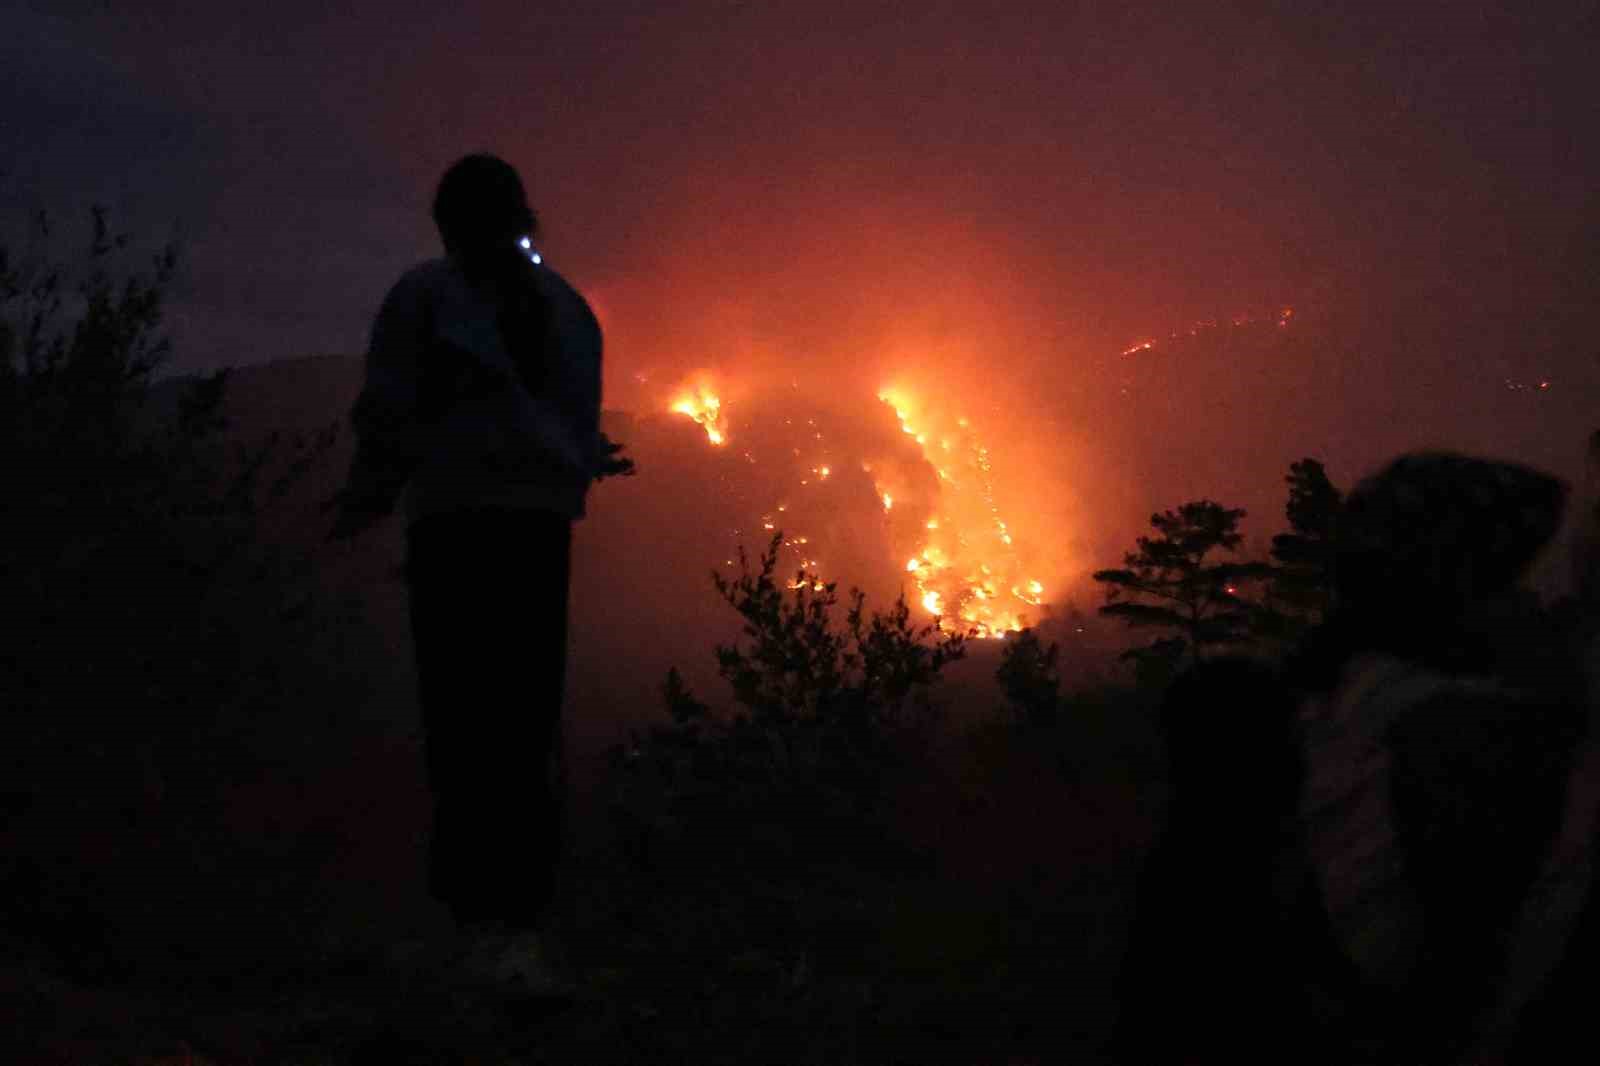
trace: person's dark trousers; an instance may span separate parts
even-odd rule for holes
[[[425,516],[409,528],[407,572],[428,775],[434,798],[434,823],[429,854],[429,887],[460,923],[497,922],[532,929],[550,902],[560,850],[561,801],[558,765],[566,651],[571,519],[551,513],[498,508]]]

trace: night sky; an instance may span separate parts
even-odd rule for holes
[[[0,186],[8,203],[74,211],[99,200],[140,235],[181,237],[187,263],[173,317],[181,369],[361,350],[372,311],[394,276],[438,247],[426,209],[438,173],[464,151],[495,150],[522,168],[545,223],[547,256],[593,298],[607,332],[609,402],[642,403],[637,380],[667,380],[698,366],[874,387],[909,366],[926,381],[1006,395],[1033,424],[1106,418],[1107,438],[1134,432],[1116,406],[1115,353],[1201,319],[1293,306],[1309,354],[1272,372],[1282,400],[1162,427],[1185,450],[1192,432],[1223,434],[1278,472],[1299,454],[1322,454],[1343,480],[1402,447],[1437,444],[1517,455],[1574,474],[1600,382],[1595,339],[1600,103],[1592,70],[1600,23],[1595,3],[1082,4],[644,3],[405,5],[278,1],[237,17],[226,4],[57,1],[4,6],[0,47],[9,96],[0,140]],[[1206,365],[1185,373],[1226,387],[1231,368]]]

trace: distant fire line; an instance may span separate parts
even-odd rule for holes
[[[1193,322],[1188,329],[1169,333],[1167,339],[1172,340],[1198,336],[1200,333],[1221,328],[1220,322],[1214,318]],[[1121,351],[1121,356],[1130,357],[1156,348],[1159,342],[1153,338],[1139,341]],[[1236,328],[1268,320],[1247,312],[1231,316],[1227,324]],[[1283,307],[1271,319],[1278,327],[1283,328],[1289,325],[1295,314],[1294,307]]]

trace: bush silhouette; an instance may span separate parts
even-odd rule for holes
[[[1001,653],[1001,662],[995,674],[1014,724],[1024,728],[1047,727],[1055,723],[1060,705],[1060,674],[1058,666],[1059,646],[1054,643],[1045,648],[1035,631],[1028,628],[1007,641]]]
[[[835,587],[803,571],[786,583],[776,576],[781,535],[775,536],[753,569],[742,552],[739,577],[712,576],[718,593],[745,621],[741,640],[714,649],[720,674],[730,685],[734,708],[720,711],[694,697],[676,670],[670,671],[662,690],[670,721],[633,736],[613,753],[620,774],[619,813],[634,832],[681,838],[713,829],[724,846],[741,840],[752,856],[762,852],[778,859],[797,848],[835,849],[871,814],[883,785],[885,769],[920,738],[936,716],[928,694],[945,666],[964,655],[964,638],[913,624],[903,598],[886,612],[867,614],[863,593],[852,592],[841,623],[835,613],[841,604]]]
[[[222,413],[227,373],[208,374],[177,389],[176,404],[161,404],[154,377],[172,351],[162,319],[179,258],[172,246],[157,251],[143,268],[131,263],[132,245],[95,209],[84,254],[64,261],[51,253],[56,228],[42,215],[35,220],[33,245],[25,256],[0,244],[0,488],[8,505],[0,568],[13,645],[4,661],[4,743],[19,764],[10,784],[34,799],[49,792],[63,760],[95,759],[108,801],[132,776],[159,794],[178,764],[198,769],[197,747],[226,713],[270,701],[267,668],[274,654],[293,645],[281,628],[307,599],[298,585],[306,561],[272,546],[261,536],[260,507],[289,486],[333,442],[331,433],[289,449],[276,440],[247,448],[227,443]]]

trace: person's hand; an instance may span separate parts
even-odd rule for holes
[[[377,524],[383,516],[375,513],[340,509],[326,537],[326,541],[337,542],[352,540]]]
[[[334,521],[324,539],[329,542],[346,542],[352,540],[381,522],[388,514],[387,510],[359,504],[346,490],[325,503],[324,509],[335,511]]]
[[[626,446],[622,443],[614,442],[602,434],[600,440],[600,456],[594,478],[597,481],[614,476],[632,476],[636,474],[636,466],[633,460],[620,454]]]

